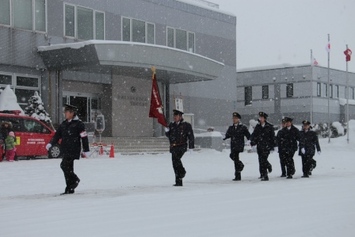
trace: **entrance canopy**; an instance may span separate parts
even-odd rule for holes
[[[100,72],[109,69],[114,69],[121,74],[134,75],[138,77],[145,73],[150,73],[150,67],[155,66],[159,75],[158,80],[171,84],[201,81],[217,79],[225,65],[222,63],[200,55],[177,49],[164,46],[131,42],[115,41],[104,41],[92,40],[88,41],[80,42],[38,47],[38,52],[41,56],[46,67],[50,70],[70,70]]]

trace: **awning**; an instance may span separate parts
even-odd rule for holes
[[[154,65],[157,69],[157,73],[160,73],[159,79],[172,84],[200,81],[211,80],[218,78],[225,64],[206,57],[186,51],[164,46],[131,42],[113,41],[103,41],[91,40],[91,41],[43,46],[38,47],[38,52],[41,56],[46,67],[50,70],[68,70],[104,72],[107,69],[115,68],[115,71],[123,74],[140,76],[145,73],[150,73],[149,68]]]

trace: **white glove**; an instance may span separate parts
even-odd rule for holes
[[[165,132],[169,132],[171,130],[167,127],[163,128],[165,129]]]
[[[301,151],[302,154],[305,154],[305,148],[302,148]]]
[[[48,143],[45,148],[46,148],[47,151],[49,151],[49,149],[53,146],[49,143]]]
[[[316,152],[319,154],[317,155],[321,155],[321,151]]]

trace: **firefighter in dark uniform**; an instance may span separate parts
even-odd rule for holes
[[[83,151],[85,156],[88,157],[89,147],[88,137],[86,132],[84,123],[78,118],[77,113],[77,107],[70,105],[66,104],[64,109],[65,119],[66,119],[60,126],[52,139],[48,145],[47,143],[46,149],[48,150],[54,145],[61,139],[61,153],[63,157],[62,161],[60,166],[63,171],[65,177],[66,185],[65,190],[63,194],[73,194],[80,181],[80,180],[74,172],[74,160],[80,159],[81,151],[83,145]]]
[[[244,168],[244,164],[240,160],[239,153],[243,152],[244,150],[245,143],[244,136],[248,141],[250,138],[250,134],[246,126],[244,125],[240,122],[241,116],[239,113],[235,112],[233,114],[233,125],[229,127],[227,131],[223,140],[229,139],[230,137],[231,141],[231,149],[230,158],[234,161],[235,173],[235,177],[232,181],[240,181],[241,179],[241,172]]]
[[[275,138],[273,125],[267,122],[268,115],[263,112],[259,112],[259,122],[256,126],[251,136],[251,146],[257,146],[257,151],[259,162],[259,167],[260,177],[261,181],[269,181],[268,172],[272,173],[272,167],[268,160],[268,155],[274,151],[275,142]]]
[[[310,122],[306,120],[302,122],[303,126],[301,133],[300,131],[299,153],[299,154],[302,158],[302,168],[303,174],[302,178],[308,178],[312,171],[316,166],[316,161],[312,158],[315,154],[315,150],[318,150],[317,151],[320,156],[321,152],[318,137],[316,133],[316,132],[311,130]]]
[[[298,148],[298,144],[296,143],[299,141],[300,137],[300,132],[292,123],[293,119],[288,117],[284,117],[285,124],[286,126],[282,129],[280,133],[278,133],[277,139],[278,149],[280,157],[280,160],[282,160],[286,166],[286,169],[287,179],[292,179],[295,172],[295,167],[293,157]]]
[[[286,177],[286,165],[285,161],[281,155],[280,151],[279,150],[279,149],[278,150],[279,156],[280,161],[281,171],[282,172],[281,177]],[[278,132],[276,138],[275,144],[277,145],[277,148],[279,148],[280,145],[279,143],[282,131],[282,129],[286,127],[286,124],[285,119],[282,119],[281,124],[281,128]]]
[[[181,161],[184,154],[187,150],[187,146],[191,152],[194,148],[194,135],[191,124],[183,120],[182,115],[184,113],[178,110],[173,110],[174,122],[170,123],[168,128],[165,128],[166,135],[169,139],[170,145],[170,152],[172,155],[172,163],[175,174],[175,186],[184,186],[182,181],[186,174],[186,171]]]

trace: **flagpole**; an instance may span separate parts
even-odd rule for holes
[[[349,83],[348,66],[348,60],[346,60],[346,75],[347,91],[347,103],[346,107],[347,119],[346,117],[347,121],[347,142],[349,145],[349,131],[350,133],[349,128],[349,102],[350,92]],[[348,50],[348,45],[346,45],[346,50]]]
[[[311,64],[311,75],[310,80],[311,86],[310,84],[311,91],[310,96],[311,100],[310,107],[310,121],[312,125],[313,123],[313,65],[314,67],[313,52],[311,48],[310,52],[311,62],[310,60]]]
[[[327,44],[328,50],[328,79],[327,88],[328,106],[328,143],[330,143],[331,130],[331,126],[330,109],[330,46],[329,48],[330,40],[330,34],[328,34],[328,46]]]

